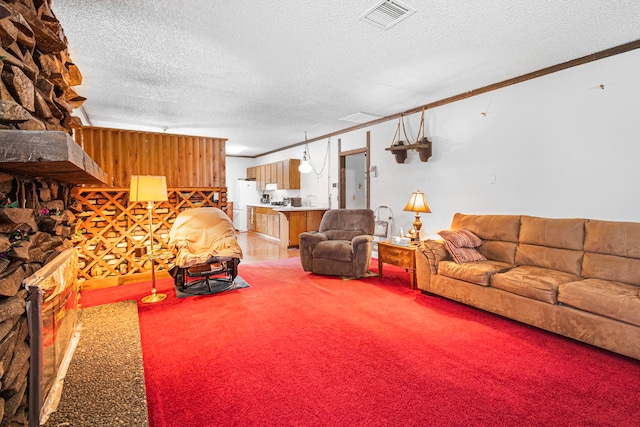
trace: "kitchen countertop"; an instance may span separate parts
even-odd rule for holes
[[[248,204],[248,206],[260,207],[264,207],[272,209],[276,211],[290,212],[293,211],[305,211],[326,210],[330,209],[326,207],[312,207],[304,206],[300,207],[286,206],[279,205],[263,204]]]
[[[283,206],[274,206],[273,209],[280,212],[285,212],[306,211],[312,211],[329,210],[329,208],[325,207],[309,207],[301,206],[303,207]]]

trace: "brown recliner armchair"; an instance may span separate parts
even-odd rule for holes
[[[367,209],[336,209],[327,211],[323,216],[318,232],[306,232],[300,234],[300,257],[304,271],[311,272],[318,274],[344,276],[356,278],[364,277],[369,267],[372,251],[375,220],[374,211]]]

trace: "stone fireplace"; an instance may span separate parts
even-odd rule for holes
[[[53,398],[48,396],[55,385],[65,352],[68,347],[77,309],[77,251],[73,248],[81,237],[76,232],[76,213],[72,208],[71,189],[80,184],[106,184],[106,175],[66,132],[0,130],[0,426],[19,425],[36,426],[40,424],[41,408]]]
[[[46,358],[48,353],[64,342],[55,340],[64,335],[68,322],[57,323],[69,308],[64,304],[57,304],[58,311],[53,315],[41,311],[56,306],[46,271],[60,279],[58,295],[74,300],[74,293],[65,293],[66,282],[75,279],[73,268],[76,217],[71,207],[71,189],[80,184],[107,184],[106,175],[88,155],[70,138],[73,127],[82,124],[71,113],[86,100],[73,89],[82,83],[82,75],[69,55],[66,36],[52,9],[52,0],[22,0],[0,2],[0,314],[0,427],[23,425],[36,426],[40,424],[39,413],[47,386],[39,379],[44,363],[59,365],[59,356]],[[24,286],[24,281],[31,277],[29,291]],[[26,306],[30,307],[31,321],[27,321]],[[43,280],[33,279],[34,273]],[[34,315],[32,307],[39,307]],[[46,365],[47,370],[57,368]],[[33,336],[35,330],[41,336]]]

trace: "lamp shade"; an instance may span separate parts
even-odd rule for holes
[[[420,212],[427,213],[432,213],[427,203],[424,193],[420,192],[421,191],[416,191],[411,194],[410,199],[406,206],[404,207],[404,211]]]
[[[135,175],[131,175],[131,179],[129,200],[135,202],[146,202],[150,201],[154,202],[161,201],[167,201],[168,197],[166,183],[166,176]]]
[[[298,169],[300,172],[305,174],[311,172],[312,168],[312,167],[309,162],[306,158],[306,156],[305,156],[298,168]]]

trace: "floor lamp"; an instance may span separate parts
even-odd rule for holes
[[[142,303],[152,303],[164,300],[168,295],[156,292],[155,273],[155,263],[153,227],[152,218],[153,202],[168,201],[166,182],[166,176],[131,175],[129,202],[147,202],[148,217],[149,221],[150,251],[149,257],[151,262],[151,275],[152,287],[151,294],[142,298]]]

